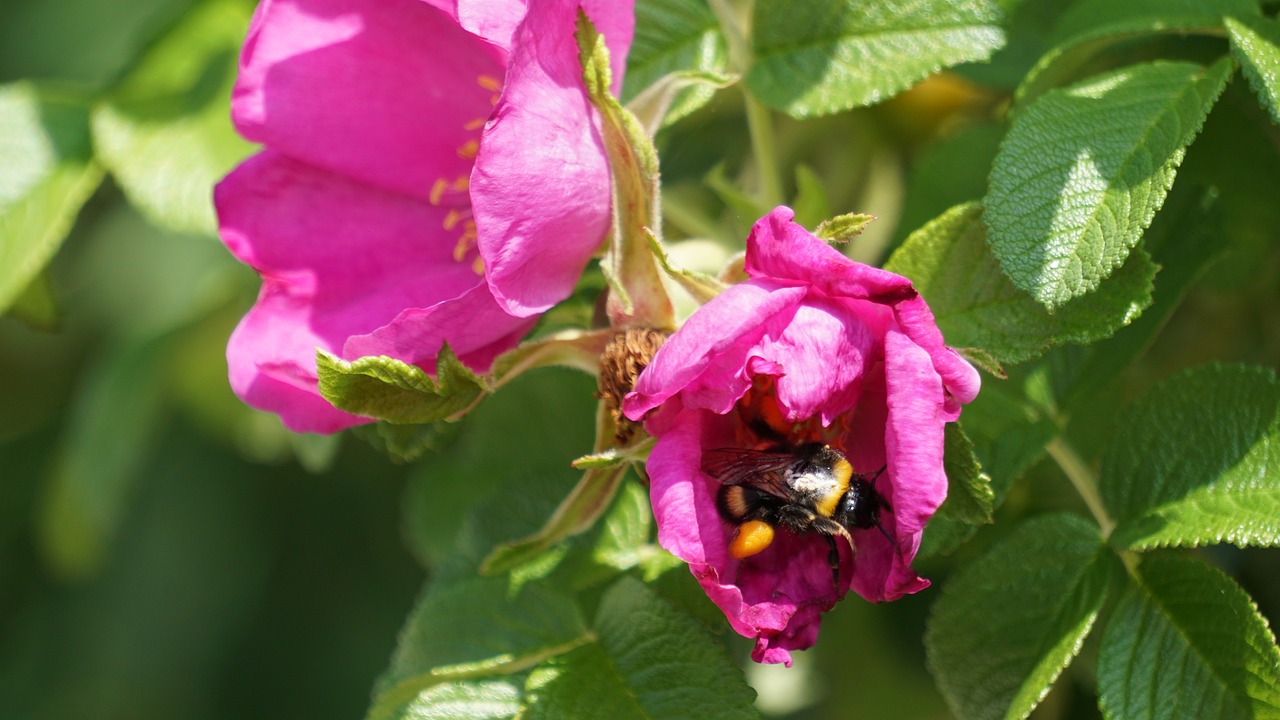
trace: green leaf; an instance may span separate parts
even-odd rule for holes
[[[35,328],[53,332],[60,329],[62,319],[58,301],[48,269],[38,274],[14,300],[7,314]]]
[[[522,684],[515,681],[524,679],[516,676],[510,679],[474,681],[457,681],[438,684],[423,690],[394,717],[416,720],[502,720],[515,717],[521,708]]]
[[[1229,34],[1233,54],[1241,64],[1243,72],[1252,88],[1275,122],[1280,124],[1280,23],[1262,18],[1246,18],[1242,21],[1228,17],[1223,20]]]
[[[433,379],[419,368],[387,356],[370,356],[348,362],[323,350],[317,349],[317,369],[321,394],[337,408],[351,413],[402,424],[420,424],[455,418],[475,404],[487,390],[486,384],[458,360],[446,343],[437,356],[437,380]]]
[[[447,448],[456,438],[459,424],[440,422],[417,425],[399,425],[386,422],[380,422],[369,425],[356,426],[352,431],[378,449],[390,456],[393,460],[401,462],[411,462],[419,459],[430,453],[438,453]]]
[[[917,557],[949,553],[972,535],[980,525],[991,523],[995,499],[990,478],[984,474],[974,452],[973,444],[958,423],[946,425],[944,464],[948,485],[947,498],[927,525]]]
[[[481,572],[487,574],[501,573],[528,562],[566,537],[579,533],[591,526],[609,505],[621,484],[627,469],[627,465],[618,465],[609,468],[587,470],[578,484],[564,500],[544,526],[534,534],[516,541],[499,546],[485,560],[481,567]]]
[[[433,583],[411,614],[387,672],[378,681],[368,719],[413,717],[408,712],[422,691],[442,682],[522,672],[553,656],[565,653],[591,640],[577,606],[568,597],[537,583],[526,583],[518,592],[510,593],[506,580],[469,577],[460,580]]]
[[[1280,387],[1272,370],[1241,366],[1212,366],[1189,371],[1156,386],[1127,410],[1118,421],[1118,431],[1103,460],[1101,493],[1117,524],[1110,542],[1118,548],[1140,549],[1167,546],[1192,547],[1227,542],[1239,545],[1275,545],[1280,543],[1280,476],[1274,470],[1280,462]]]
[[[23,82],[0,86],[0,195],[0,313],[9,308],[52,258],[71,228],[80,209],[101,182],[102,170],[93,162],[88,133],[88,106],[76,93]]]
[[[758,717],[753,705],[754,693],[720,647],[690,618],[680,613],[634,578],[622,578],[604,593],[594,624],[598,642],[543,664],[530,675],[526,688],[528,720],[595,717],[622,720],[652,720],[682,717],[712,720]]]
[[[1280,717],[1280,653],[1268,625],[1244,590],[1221,572],[1192,559],[1168,555],[1146,556],[1103,633],[1097,669],[1100,706],[1106,718],[1217,718],[1223,720]]]
[[[1073,4],[1061,17],[1048,40],[1053,46],[1026,75],[1015,94],[1015,110],[1056,86],[1075,78],[1089,63],[1092,58],[1108,47],[1137,38],[1194,34],[1221,35],[1224,15],[1243,17],[1258,15],[1255,0],[1127,0],[1121,3],[1110,0],[1087,0]]]
[[[989,241],[1002,268],[1015,285],[1053,312],[1096,287],[1122,265],[1163,202],[1186,150],[1231,74],[1233,62],[1225,58],[1209,69],[1186,62],[1158,62],[1128,67],[1040,97],[1017,117],[993,164],[984,220],[990,228]]]
[[[790,205],[795,213],[794,221],[806,228],[813,228],[824,222],[831,216],[830,203],[822,178],[807,164],[799,164],[795,167],[796,193]],[[866,218],[869,223],[873,216],[861,216]],[[859,227],[858,232],[863,228]]]
[[[595,383],[580,373],[556,367],[524,375],[479,405],[458,427],[458,437],[446,453],[432,454],[417,462],[406,491],[404,523],[412,550],[431,568],[461,560],[473,569],[498,545],[531,534],[540,529],[583,475],[569,464],[592,447],[594,437]]]
[[[959,717],[971,719],[1026,717],[1048,691],[1056,678],[1078,652],[1100,610],[1115,562],[1092,523],[1071,515],[1041,516],[1024,523],[993,549],[951,578],[932,610],[925,638],[930,667],[952,711]]]
[[[236,0],[207,0],[194,7],[146,53],[130,73],[94,111],[92,118],[93,138],[100,157],[133,204],[153,222],[174,230],[213,235],[217,231],[212,202],[212,185],[253,150],[232,128],[228,111],[239,51],[249,22],[249,8]]]
[[[767,2],[755,3],[752,38],[754,62],[746,78],[749,87],[765,104],[799,118],[828,114],[883,101],[943,68],[965,62],[984,60],[1004,44],[1003,13],[998,4],[987,0],[886,0],[875,4],[850,0],[826,0],[806,3]]]
[[[723,75],[728,66],[728,51],[717,20],[705,0],[648,0],[635,5],[635,34],[627,58],[627,71],[622,90],[622,101],[629,104],[650,89],[676,81],[676,86],[670,87],[666,105],[652,129],[668,125],[686,116],[707,103],[713,95],[717,86],[729,79]],[[708,81],[680,83],[680,78],[690,81],[700,77]]]
[[[1000,363],[1016,364],[1035,357],[1050,347],[1063,344],[1084,344],[1108,337],[1137,317],[1151,303],[1151,283],[1156,270],[1144,252],[1133,252],[1124,266],[1096,291],[1070,301],[1052,313],[1013,286],[1001,272],[987,244],[981,205],[974,203],[955,207],[911,235],[886,263],[886,269],[909,277],[927,301],[950,346],[979,348]]]
[[[1124,369],[1145,352],[1170,319],[1188,289],[1227,248],[1218,239],[1224,233],[1217,210],[1216,190],[1179,191],[1180,185],[1171,192],[1169,201],[1144,238],[1144,244],[1152,253],[1152,260],[1161,268],[1155,280],[1151,305],[1132,323],[1105,341],[1091,346],[1073,384],[1063,394],[1062,405],[1069,413],[1086,401],[1113,386]]]
[[[152,337],[99,351],[98,361],[87,373],[50,476],[44,488],[37,529],[43,552],[52,569],[65,579],[82,580],[94,575],[101,567],[130,508],[133,495],[158,434],[165,389],[160,373],[165,345],[163,338]]]

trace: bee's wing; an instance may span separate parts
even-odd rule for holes
[[[722,484],[750,487],[783,499],[789,499],[792,493],[786,482],[786,470],[796,459],[794,453],[736,448],[703,450],[702,469]]]

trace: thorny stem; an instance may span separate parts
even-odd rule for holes
[[[761,200],[770,208],[785,201],[780,171],[777,160],[772,119],[768,110],[749,92],[743,83],[738,86],[742,92],[755,164],[759,175]],[[748,19],[752,13],[751,3],[747,1],[740,16],[731,0],[709,0],[709,4],[718,19],[727,41],[731,70],[744,77],[753,62],[748,42]]]

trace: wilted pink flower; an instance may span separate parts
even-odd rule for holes
[[[235,256],[259,271],[264,283],[257,302],[233,334],[227,350],[232,388],[248,404],[280,414],[286,425],[297,431],[332,432],[369,420],[333,409],[318,393],[314,355],[317,347],[348,358],[385,354],[433,371],[436,354],[446,341],[466,364],[483,372],[497,354],[514,346],[540,313],[567,296],[610,223],[610,180],[597,117],[583,87],[574,30],[580,3],[609,43],[618,84],[633,25],[632,1],[531,0],[528,8],[518,0],[262,0],[251,23],[233,96],[233,119],[241,134],[266,148],[236,169],[214,191],[222,239]]]
[[[661,348],[624,403],[624,411],[659,439],[646,463],[661,545],[683,559],[738,633],[757,638],[753,658],[760,662],[790,662],[790,650],[807,648],[816,641],[821,616],[850,589],[872,602],[893,600],[929,586],[911,567],[925,524],[945,498],[948,486],[943,467],[944,424],[957,418],[962,404],[972,400],[981,385],[976,371],[945,344],[928,307],[906,278],[851,261],[792,221],[793,211],[781,206],[756,223],[747,242],[746,267],[750,280],[734,285],[698,310]],[[821,441],[842,452],[858,473],[873,474],[884,468],[873,487],[888,501],[876,527],[852,531],[857,555],[838,537],[840,581],[833,581],[826,538],[815,532],[794,534],[782,528],[763,552],[739,559],[729,552],[736,528],[717,510],[721,481],[704,471],[710,457],[727,448],[760,448],[778,444],[778,434],[792,445]]]

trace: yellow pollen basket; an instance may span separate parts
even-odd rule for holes
[[[759,553],[768,548],[775,536],[775,529],[767,523],[759,520],[750,520],[740,524],[729,546],[730,555],[736,559],[743,559]]]

